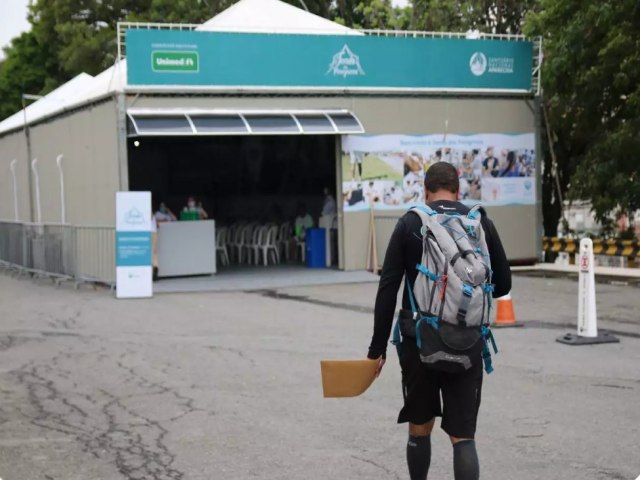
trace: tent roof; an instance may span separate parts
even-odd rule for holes
[[[251,32],[256,33],[335,35],[364,35],[360,32],[346,27],[318,16],[279,0],[240,0],[233,5],[197,28],[198,31]],[[112,92],[125,90],[127,86],[127,67],[126,60],[121,60],[106,70],[94,77],[86,73],[82,73],[26,108],[27,122],[30,124],[49,116],[92,101]],[[0,135],[24,125],[24,114],[22,110],[0,122]]]
[[[94,77],[83,72],[40,99],[26,107],[26,120],[30,124],[44,118],[94,100],[113,91],[122,91],[126,83],[126,61],[121,61]],[[0,122],[0,135],[11,130],[23,127],[25,119],[23,109]]]
[[[29,123],[41,118],[45,117],[68,104],[69,100],[81,91],[85,91],[95,78],[90,75],[85,73],[81,73],[69,81],[33,103],[26,107],[26,116]],[[19,127],[23,127],[25,119],[23,110],[20,111],[3,120],[0,124],[0,133]]]
[[[331,21],[279,0],[241,0],[195,29],[201,31],[213,31],[236,32],[306,34],[337,35],[362,35],[362,33]]]

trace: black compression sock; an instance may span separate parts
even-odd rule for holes
[[[358,163],[358,168],[361,181],[362,181],[362,173],[363,167],[362,163]]]
[[[428,471],[430,465],[431,449],[431,445],[430,436],[414,436],[410,435],[407,444],[407,462],[411,480],[426,480]]]
[[[464,440],[453,445],[454,455],[454,476],[455,480],[479,480],[479,463],[474,440]]]

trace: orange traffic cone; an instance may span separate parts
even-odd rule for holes
[[[521,326],[523,325],[516,322],[515,314],[513,306],[513,302],[510,293],[506,295],[497,299],[497,309],[496,320],[494,326],[497,327],[512,327]]]

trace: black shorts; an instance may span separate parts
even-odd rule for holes
[[[442,417],[441,428],[450,436],[473,439],[475,435],[477,417],[480,404],[483,373],[482,361],[476,361],[471,369],[463,373],[454,374],[434,371],[421,361],[415,339],[407,338],[402,341],[400,356],[404,402],[404,406],[400,412],[397,423],[409,422],[419,425],[426,423],[438,415]]]

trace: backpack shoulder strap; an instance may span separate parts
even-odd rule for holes
[[[483,212],[482,205],[480,204],[475,204],[469,211],[467,215],[468,219],[476,219],[480,218],[480,217]]]
[[[422,221],[422,224],[425,225],[429,222],[429,217],[437,215],[437,212],[432,209],[426,205],[422,206],[417,206],[413,207],[408,211],[414,213],[418,215]]]

